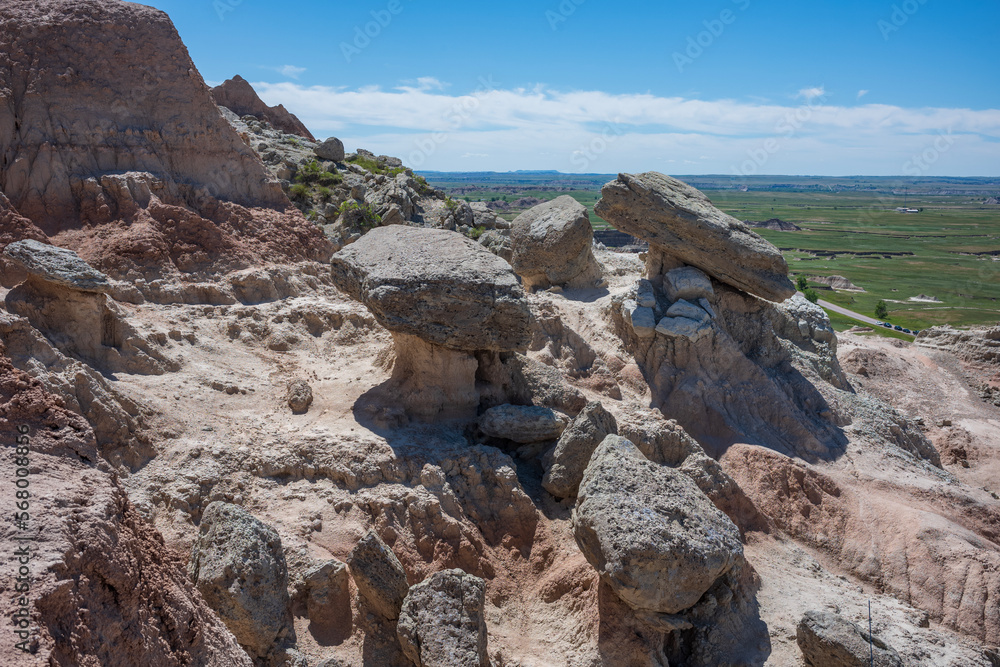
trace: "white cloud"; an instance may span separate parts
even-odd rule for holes
[[[868,94],[870,91],[866,89],[863,89],[858,91],[857,95],[857,99],[859,100]]]
[[[265,69],[269,69],[277,72],[288,78],[298,79],[301,74],[305,72],[307,68],[290,65],[282,65],[284,66],[272,67],[265,67]]]
[[[828,95],[823,85],[818,87],[805,88],[800,90],[796,97],[810,101],[817,98],[824,98]]]
[[[451,170],[553,169],[607,173],[657,168],[666,159],[697,161],[700,173],[732,173],[770,139],[772,151],[758,173],[779,174],[842,174],[901,175],[908,160],[933,146],[939,133],[951,132],[956,141],[927,175],[996,175],[996,147],[1000,137],[1000,109],[910,108],[880,104],[835,107],[821,99],[825,89],[793,105],[731,100],[710,101],[642,94],[611,94],[599,91],[559,91],[543,87],[489,90],[470,95],[446,94],[428,84],[385,90],[376,86],[355,89],[309,86],[286,82],[253,84],[267,104],[281,103],[298,115],[317,136],[338,135],[352,150],[359,147],[399,157],[415,168]]]
[[[396,88],[396,90],[405,91],[412,91],[425,92],[433,90],[443,90],[450,85],[441,81],[434,77],[420,77],[413,81],[404,81],[402,85]]]

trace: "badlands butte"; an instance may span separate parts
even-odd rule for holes
[[[166,14],[148,7],[111,0],[0,0],[0,425],[4,556],[0,574],[0,663],[7,665],[292,666],[570,666],[869,665],[1000,666],[1000,329],[923,331],[914,343],[835,333],[824,311],[796,294],[780,251],[683,182],[655,173],[623,174],[605,186],[597,213],[616,228],[650,243],[644,255],[615,253],[595,244],[585,208],[567,196],[540,204],[509,223],[481,205],[451,200],[394,158],[315,139],[288,109],[266,106],[242,77],[208,88]]]

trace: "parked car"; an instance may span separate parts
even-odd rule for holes
[[[897,325],[893,328],[897,331],[903,332],[903,328],[899,325]]]
[[[903,331],[905,333],[910,334],[912,333],[911,330],[904,328]]]
[[[876,321],[876,325],[879,326],[884,326],[885,324],[884,322],[880,321]]]
[[[914,336],[919,335],[921,333],[920,330],[914,330],[913,333]]]
[[[882,327],[883,326],[890,329],[892,328],[892,325],[889,323],[883,323]]]

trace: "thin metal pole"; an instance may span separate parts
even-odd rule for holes
[[[874,667],[873,647],[872,630],[871,598],[868,602],[869,612],[869,633],[870,655],[870,666]]]

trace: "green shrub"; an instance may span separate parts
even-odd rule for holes
[[[814,304],[818,302],[819,298],[818,294],[813,288],[809,288],[804,290],[804,294],[805,298]]]
[[[381,225],[382,219],[369,204],[360,204],[356,201],[352,200],[347,200],[341,204],[338,210],[338,215],[343,215],[348,212],[354,210],[359,210],[363,214],[359,224],[363,229],[369,230]]]
[[[445,201],[445,206],[449,211],[454,212],[458,209],[458,203],[449,196],[446,196]]]
[[[370,172],[377,174],[383,174],[386,170],[375,160],[355,154],[354,156],[350,157],[347,161],[358,165]]]
[[[331,200],[333,193],[329,188],[320,186],[317,190],[317,195],[320,200],[325,203]]]
[[[470,239],[475,240],[479,239],[485,231],[485,227],[481,226],[476,227],[472,228],[468,231],[467,235]]]
[[[296,183],[289,188],[289,195],[292,200],[303,200],[309,197],[309,187],[301,183]]]
[[[339,172],[333,171],[335,172],[324,171],[317,176],[317,183],[322,186],[335,186],[341,184],[343,181],[343,177]]]
[[[878,319],[885,320],[889,318],[889,314],[887,305],[884,300],[880,300],[876,305],[875,310],[875,314]]]
[[[297,183],[310,184],[316,182],[322,172],[322,169],[318,162],[314,159],[300,166],[296,174],[294,179]]]
[[[797,278],[796,285],[799,291],[803,291],[803,292],[807,289],[808,285],[808,280],[806,276],[800,274]]]

